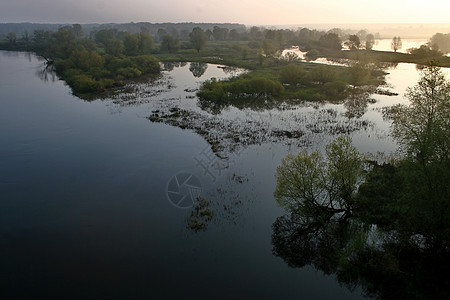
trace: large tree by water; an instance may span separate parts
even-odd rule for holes
[[[399,143],[402,157],[383,164],[364,160],[352,146],[349,139],[341,137],[327,147],[325,159],[319,152],[308,153],[304,151],[296,156],[288,156],[277,170],[276,200],[288,213],[274,221],[272,240],[274,254],[280,256],[292,267],[302,267],[309,264],[328,274],[335,273],[339,281],[351,289],[361,285],[367,295],[380,299],[443,299],[450,295],[450,277],[445,267],[450,257],[450,82],[446,80],[439,68],[430,66],[425,68],[417,85],[408,89],[406,96],[410,101],[409,105],[394,106],[385,116],[393,120],[392,133]]]

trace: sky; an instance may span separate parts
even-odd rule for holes
[[[144,22],[158,23],[167,22],[188,22],[239,23],[247,25],[278,25],[301,24],[350,24],[383,23],[450,23],[450,1],[445,0],[343,0],[207,0],[50,0],[0,0],[0,23],[17,22],[58,23],[109,23]]]

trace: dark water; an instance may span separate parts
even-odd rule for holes
[[[193,132],[162,124],[151,123],[146,118],[154,108],[151,103],[124,106],[111,100],[87,102],[71,95],[69,88],[56,78],[45,81],[41,72],[43,64],[33,56],[20,53],[0,52],[0,299],[91,299],[174,299],[231,299],[361,299],[361,290],[350,292],[333,278],[311,268],[292,269],[280,258],[273,256],[271,243],[272,223],[283,213],[276,205],[272,195],[275,187],[274,171],[289,149],[276,143],[249,147],[234,157],[228,168],[209,174],[196,162],[209,147],[205,140]],[[169,180],[181,172],[192,174],[199,180],[203,195],[209,198],[214,215],[206,230],[196,232],[186,225],[192,208],[180,209],[171,204],[167,195]],[[209,66],[210,76],[227,76],[219,69]],[[240,183],[235,176],[242,176],[244,182]],[[190,75],[192,82],[201,81]]]

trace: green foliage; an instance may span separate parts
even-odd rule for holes
[[[89,51],[95,51],[97,50],[97,46],[95,42],[95,41],[92,40],[88,38],[82,38],[78,40],[77,43],[80,47],[80,48],[85,49]]]
[[[261,47],[263,50],[265,55],[268,56],[274,55],[276,53],[277,49],[273,44],[271,40],[265,39],[262,43]]]
[[[152,37],[147,33],[142,32],[137,34],[138,42],[138,50],[139,54],[150,54],[152,51],[154,47],[154,43]]]
[[[51,43],[50,50],[51,56],[53,59],[62,58],[67,58],[76,47],[75,35],[73,31],[72,31],[70,27],[63,27],[53,34],[54,42]]]
[[[317,49],[312,49],[308,51],[305,56],[307,60],[311,61],[315,60],[319,57],[320,53]]]
[[[159,61],[154,57],[150,55],[139,55],[139,56],[120,58],[114,58],[106,65],[107,69],[114,73],[121,69],[125,69],[120,72],[120,75],[124,76],[124,70],[128,70],[133,69],[138,70],[142,74],[156,74],[160,72]],[[137,72],[131,72],[131,70],[129,74],[137,74]],[[136,77],[136,75],[132,75],[132,77]],[[127,76],[124,77],[127,78]]]
[[[426,45],[422,45],[418,48],[416,48],[408,49],[408,51],[411,55],[416,57],[419,58],[432,58],[436,57],[441,56],[444,54],[438,50],[430,48],[430,47]]]
[[[359,49],[361,46],[360,38],[356,35],[350,35],[348,40],[345,43],[345,44],[349,49],[354,50]]]
[[[80,69],[86,72],[90,70],[92,68],[101,68],[104,66],[105,62],[104,58],[97,53],[98,52],[92,51],[90,52],[84,49],[83,50],[79,50],[75,49],[77,50],[73,50],[69,58],[70,64],[71,65],[75,68]]]
[[[416,86],[407,90],[406,96],[410,101],[410,106],[399,105],[394,107],[393,114],[393,134],[400,143],[405,154],[426,163],[436,161],[449,160],[450,146],[450,84],[446,79],[439,67],[430,66],[423,69],[422,73],[422,77]]]
[[[359,154],[351,144],[350,138],[340,137],[327,146],[325,159],[318,151],[309,154],[305,151],[300,152],[297,156],[289,155],[282,160],[282,164],[277,169],[276,177],[277,185],[274,195],[277,202],[280,206],[293,211],[309,220],[308,222],[325,222],[333,218],[344,219],[349,217],[352,213],[356,189],[362,174],[362,160]]]
[[[103,29],[94,33],[94,38],[95,42],[102,44],[105,44],[108,40],[112,40],[117,38],[117,30],[113,29]]]
[[[178,51],[180,47],[179,40],[170,35],[165,35],[162,40],[161,46],[160,49],[161,52],[165,52],[174,53],[178,52]]]
[[[15,33],[14,32],[10,32],[6,37],[8,41],[9,44],[15,44],[17,40],[17,37]]]
[[[261,97],[266,98],[279,96],[284,92],[284,88],[280,82],[274,81],[266,78],[258,77],[256,78],[240,78],[234,81],[218,81],[214,79],[207,81],[202,85],[198,94],[199,97],[204,100],[220,101],[237,99],[242,98],[249,98],[253,99]]]
[[[113,38],[111,38],[104,41],[104,48],[106,53],[115,56],[119,56],[124,53],[125,48],[123,43],[121,40]]]
[[[128,56],[133,56],[138,54],[139,50],[139,43],[138,34],[131,34],[127,32],[124,36],[123,42],[125,53]]]
[[[273,252],[284,259],[291,267],[300,267],[309,264],[327,273],[335,273],[339,281],[351,287],[361,284],[366,294],[384,299],[444,299],[449,293],[449,277],[445,269],[450,256],[450,171],[449,146],[450,85],[437,67],[426,67],[417,85],[407,90],[410,106],[397,106],[393,113],[393,135],[400,143],[405,155],[401,159],[380,165],[371,161],[372,169],[363,173],[361,157],[346,139],[341,138],[326,147],[326,159],[318,151],[308,154],[305,150],[297,156],[289,155],[283,160],[276,173],[277,187],[274,194],[278,204],[288,211],[287,215],[277,218],[273,225]]]
[[[190,41],[193,46],[197,51],[198,52],[204,47],[206,43],[207,37],[205,33],[201,28],[197,27],[195,27],[190,34]]]
[[[372,50],[373,46],[375,43],[375,39],[373,34],[368,34],[366,37],[365,42],[365,46],[366,50]]]
[[[153,44],[150,36],[146,33],[132,34],[124,34],[125,47],[123,42],[117,38],[117,32],[113,30],[102,30],[94,34],[98,43],[102,41],[105,54],[101,55],[96,51],[98,45],[92,40],[79,37],[81,32],[77,32],[77,26],[60,28],[55,34],[43,31],[36,31],[32,42],[40,45],[35,48],[50,62],[54,61],[56,71],[71,87],[74,93],[78,95],[103,91],[114,86],[122,84],[122,80],[138,77],[147,74],[158,74],[160,70],[159,62],[155,57],[145,54],[151,51]],[[121,56],[125,50],[130,57]]]
[[[138,77],[142,75],[142,73],[139,69],[132,67],[128,67],[124,68],[119,68],[115,73],[123,78],[134,78]]]
[[[218,41],[222,41],[227,39],[228,35],[229,32],[227,28],[222,28],[218,26],[214,26],[212,33],[215,40]]]
[[[79,93],[87,93],[96,92],[100,89],[99,88],[97,81],[92,78],[91,76],[84,74],[80,74],[78,75],[74,75],[70,77],[69,77],[65,80],[72,86],[73,90]]]
[[[333,50],[341,50],[342,48],[342,42],[337,33],[328,33],[320,37],[319,41],[319,45],[322,47]]]
[[[326,66],[319,66],[313,69],[312,69],[309,75],[311,81],[314,82],[318,82],[323,84],[326,83],[332,82],[332,81],[336,80],[336,73],[333,68]]]
[[[279,79],[282,83],[286,84],[295,85],[305,83],[307,75],[307,72],[301,66],[294,64],[289,64],[281,69],[279,77]]]
[[[395,164],[376,166],[360,189],[359,209],[365,221],[374,223],[384,230],[395,230],[399,235],[402,241],[408,241],[418,234],[423,239],[415,244],[436,251],[448,248],[450,244],[450,145],[450,84],[445,78],[439,68],[431,66],[425,68],[417,85],[407,90],[406,96],[410,101],[409,106],[397,105],[391,113],[393,118],[392,133],[399,143],[404,157]]]
[[[147,55],[141,55],[131,58],[131,61],[133,65],[137,68],[144,74],[157,74],[161,71],[160,70],[159,60],[154,57],[155,56]]]
[[[337,81],[328,82],[323,85],[323,92],[327,95],[334,98],[342,98],[345,94],[348,85],[346,82],[339,80],[335,80]]]

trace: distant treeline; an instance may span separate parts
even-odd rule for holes
[[[388,62],[396,62],[405,61],[425,64],[433,59],[442,65],[442,58],[448,60],[439,49],[448,49],[450,42],[449,35],[436,33],[429,44],[410,51],[410,55],[399,56],[398,53],[383,53],[376,51],[371,51],[377,36],[364,30],[350,31],[336,28],[326,31],[305,28],[289,29],[266,28],[254,26],[249,28],[239,24],[194,23],[162,24],[140,23],[82,25],[78,24],[59,26],[56,31],[51,31],[59,25],[49,25],[51,29],[35,29],[31,33],[26,28],[20,36],[12,31],[7,33],[5,37],[0,39],[0,49],[6,50],[34,52],[46,59],[50,65],[55,65],[57,74],[71,86],[76,95],[102,91],[117,85],[122,85],[125,80],[148,74],[157,74],[160,70],[158,61],[152,54],[162,60],[177,61],[206,61],[219,57],[220,63],[252,69],[276,68],[285,63],[298,63],[300,58],[293,54],[283,58],[281,54],[284,49],[294,46],[305,52],[306,60],[314,60],[320,57],[344,57],[364,63],[354,65],[344,79],[331,78],[328,70],[306,76],[302,69],[284,69],[285,80],[273,77],[274,70],[266,71],[262,77],[269,80],[276,79],[275,83],[255,77],[245,81],[238,81],[231,84],[213,82],[204,94],[204,98],[233,98],[257,94],[254,88],[264,86],[263,93],[277,96],[283,92],[280,82],[296,89],[320,82],[326,85],[319,90],[326,88],[328,98],[342,93],[344,85],[341,81],[354,86],[367,84],[372,76],[371,59]],[[392,45],[395,52],[401,48],[401,37],[394,37]],[[315,93],[313,98],[324,98],[324,93]],[[341,51],[344,47],[352,51]],[[33,26],[25,22],[24,26]],[[315,80],[318,74],[321,80]]]
[[[148,33],[156,37],[159,31],[163,30],[170,34],[179,37],[190,33],[194,27],[198,27],[204,30],[212,29],[216,26],[230,30],[237,30],[238,32],[242,32],[246,30],[246,26],[241,24],[223,23],[158,23],[141,22],[137,23],[122,23],[118,24],[114,23],[102,24],[81,24],[84,36],[89,37],[97,31],[108,29],[113,29],[119,32],[123,31],[131,33],[136,33],[143,32]],[[0,23],[0,39],[5,38],[9,32],[15,33],[17,37],[21,37],[25,35],[31,35],[36,30],[42,30],[54,32],[63,27],[73,25],[71,24],[52,24],[30,23]]]
[[[342,40],[353,34],[357,35],[362,41],[369,32],[366,30],[359,30],[335,28],[328,30],[309,29],[305,27],[300,27],[293,29],[258,26],[247,26],[242,24],[230,23],[158,23],[140,22],[138,23],[124,23],[118,24],[114,23],[102,24],[80,24],[83,37],[93,38],[97,32],[107,30],[112,30],[116,32],[143,33],[149,34],[156,40],[160,40],[166,35],[170,35],[182,41],[189,41],[189,35],[195,27],[202,29],[207,35],[209,40],[247,40],[257,38],[264,37],[266,32],[295,32],[299,33],[302,29],[307,31],[311,31],[313,34],[308,34],[310,38],[319,38],[320,36],[330,32],[337,33]],[[5,39],[9,33],[14,33],[18,39],[32,35],[35,30],[41,30],[55,32],[64,27],[73,25],[71,24],[51,24],[29,23],[0,23],[0,39]],[[373,33],[374,38],[379,38],[379,33]]]

